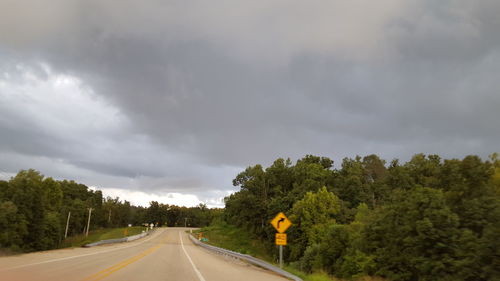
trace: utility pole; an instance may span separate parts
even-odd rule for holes
[[[187,227],[187,219],[189,218],[185,217],[185,227]]]
[[[111,219],[111,209],[109,210],[108,219],[108,225],[110,223]]]
[[[65,231],[65,235],[64,237],[66,240],[68,231],[69,226],[69,222],[71,214],[70,210],[68,213],[66,228]]]
[[[86,238],[88,235],[90,224],[90,220],[91,216],[92,208],[89,208],[88,223],[87,222],[86,234]]]

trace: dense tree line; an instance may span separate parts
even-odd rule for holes
[[[0,181],[0,249],[9,249],[15,252],[53,249],[58,247],[63,240],[68,214],[71,213],[69,223],[68,236],[83,234],[86,228],[89,212],[89,208],[93,208],[90,223],[90,230],[101,228],[122,227],[132,224],[137,225],[154,223],[158,226],[182,226],[186,225],[195,226],[205,226],[221,211],[216,209],[209,209],[203,204],[188,208],[151,202],[148,208],[132,205],[127,201],[122,201],[118,198],[103,198],[102,191],[89,189],[86,185],[66,180],[58,181],[49,177],[45,177],[35,170],[22,170],[8,181]]]
[[[265,169],[260,165],[249,167],[234,178],[233,185],[241,187],[239,191],[227,197],[224,217],[228,222],[245,228],[262,238],[271,253],[275,254],[274,237],[275,231],[268,223],[279,211],[285,212],[294,224],[287,232],[289,243],[285,248],[285,259],[305,271],[325,271],[335,276],[348,279],[366,275],[386,277],[390,280],[500,280],[500,170],[500,161],[497,154],[492,155],[487,162],[476,156],[468,156],[463,159],[442,159],[436,155],[417,154],[407,163],[401,164],[397,159],[387,163],[376,155],[343,159],[340,169],[333,169],[333,161],[328,158],[309,155],[299,160],[293,165],[290,160],[278,159],[270,166]]]

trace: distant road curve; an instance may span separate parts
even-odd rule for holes
[[[68,281],[73,280],[86,281],[109,280],[148,280],[212,281],[221,280],[236,281],[257,280],[270,281],[287,279],[270,272],[246,264],[235,260],[216,255],[194,245],[187,236],[185,232],[186,228],[167,228],[160,230],[148,237],[133,242],[100,246],[89,248],[78,248],[47,251],[0,258],[0,280],[18,281]]]

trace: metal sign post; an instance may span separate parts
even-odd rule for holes
[[[283,245],[279,245],[279,264],[280,268],[283,268]]]
[[[287,243],[287,237],[286,233],[284,233],[291,225],[292,224],[285,215],[281,212],[271,221],[271,223],[275,228],[278,232],[275,237],[275,244],[280,246],[279,247],[279,265],[281,269],[283,266],[283,246],[288,244]]]
[[[276,233],[275,237],[275,241],[276,245],[279,245],[279,263],[281,269],[283,266],[283,246],[287,244],[287,237],[286,233]]]

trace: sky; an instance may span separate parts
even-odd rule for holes
[[[447,0],[311,1],[281,0],[252,1],[152,0],[55,0],[43,1],[0,1],[0,178],[8,179],[22,169],[33,168],[56,179],[70,179],[104,191],[104,195],[122,198],[144,207],[151,201],[188,206],[204,203],[212,207],[221,207],[225,196],[237,190],[231,180],[248,166],[258,164],[268,165],[280,157],[296,160],[308,154],[330,157],[338,168],[343,158],[376,154],[389,161],[395,158],[407,161],[416,153],[437,154],[445,158],[460,158],[472,154],[484,157],[500,150],[500,0]]]

